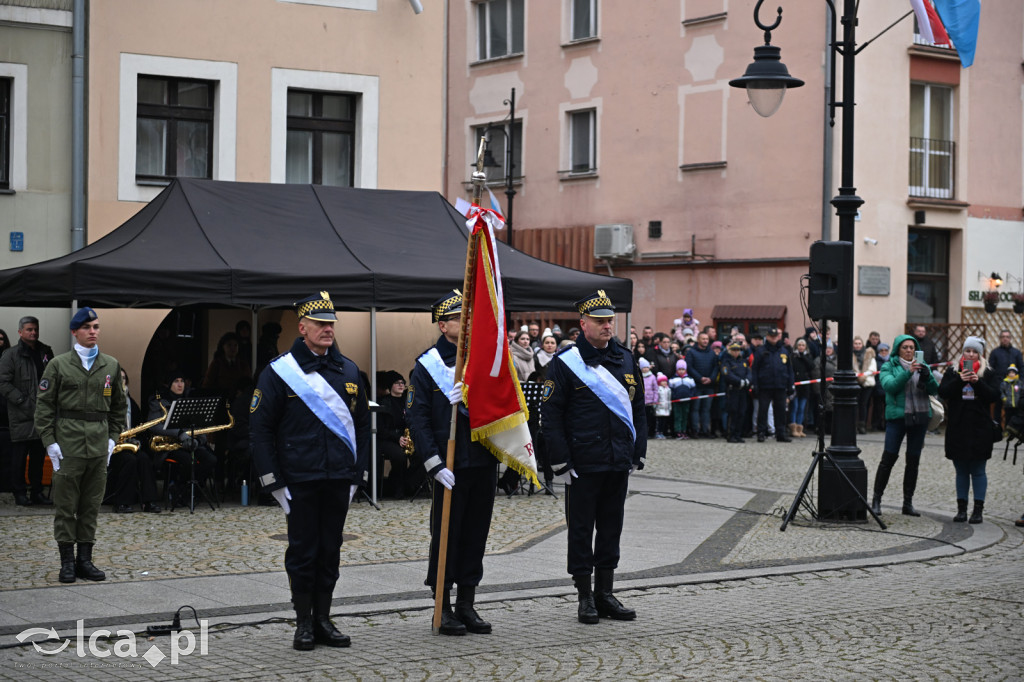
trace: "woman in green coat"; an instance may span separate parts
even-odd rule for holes
[[[929,396],[938,393],[938,384],[928,367],[914,356],[920,349],[916,339],[909,335],[899,335],[894,341],[893,346],[896,350],[880,369],[879,380],[885,393],[885,417],[886,423],[884,449],[875,478],[871,509],[877,514],[881,513],[881,500],[893,467],[898,459],[900,447],[905,437],[907,441],[905,470],[903,484],[903,498],[902,513],[911,516],[920,516],[913,506],[912,501],[916,487],[920,458],[931,413]]]

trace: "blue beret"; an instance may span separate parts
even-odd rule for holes
[[[75,315],[71,319],[69,327],[71,331],[78,330],[81,326],[87,322],[97,319],[98,317],[97,313],[90,307],[83,307],[77,311]]]

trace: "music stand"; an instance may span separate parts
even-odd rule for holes
[[[189,452],[190,462],[190,479],[188,483],[190,493],[189,512],[194,513],[196,488],[213,511],[215,507],[200,483],[195,478],[195,454],[198,444],[194,436],[197,428],[207,428],[218,423],[218,410],[224,403],[223,397],[219,396],[178,399],[172,402],[163,426],[164,429],[175,430],[180,434],[187,431],[190,437],[190,442],[184,449]]]

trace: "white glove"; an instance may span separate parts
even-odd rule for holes
[[[568,471],[560,475],[556,475],[554,479],[568,487],[571,483],[573,478],[578,478],[578,474],[576,473],[574,469],[569,469]]]
[[[290,512],[290,505],[288,501],[293,499],[286,485],[285,487],[272,491],[272,495],[282,508],[287,516]]]
[[[449,400],[452,405],[456,405],[462,401],[462,394],[463,382],[457,382],[453,387],[450,392],[448,392],[447,396]]]
[[[447,468],[441,468],[433,477],[450,491],[454,487],[455,481],[454,473]]]
[[[108,451],[107,466],[109,467],[113,451],[114,451],[115,443],[112,439],[108,439]]]
[[[56,442],[46,447],[46,451],[52,463],[52,467],[54,472],[58,471],[60,467],[60,461],[63,457],[60,447]]]
[[[351,505],[353,498],[354,500],[354,496],[358,490],[359,486],[356,484],[352,484],[350,487],[350,493],[349,502]]]

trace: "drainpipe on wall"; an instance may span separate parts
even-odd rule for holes
[[[830,115],[830,104],[832,100],[831,79],[833,56],[831,46],[825,50],[824,76],[825,83],[824,96],[824,118],[823,149],[822,221],[821,232],[821,241],[831,241],[832,208],[831,201],[834,192],[832,185],[833,151],[833,142],[834,132],[833,127],[829,125]],[[825,29],[826,40],[830,34],[833,20],[831,7],[826,6]]]
[[[85,148],[84,129],[84,62],[85,40],[85,0],[74,0],[73,12],[72,93],[72,176],[71,199],[71,251],[80,250],[85,244],[85,227],[84,210],[85,192],[84,187],[85,173],[84,152]]]

